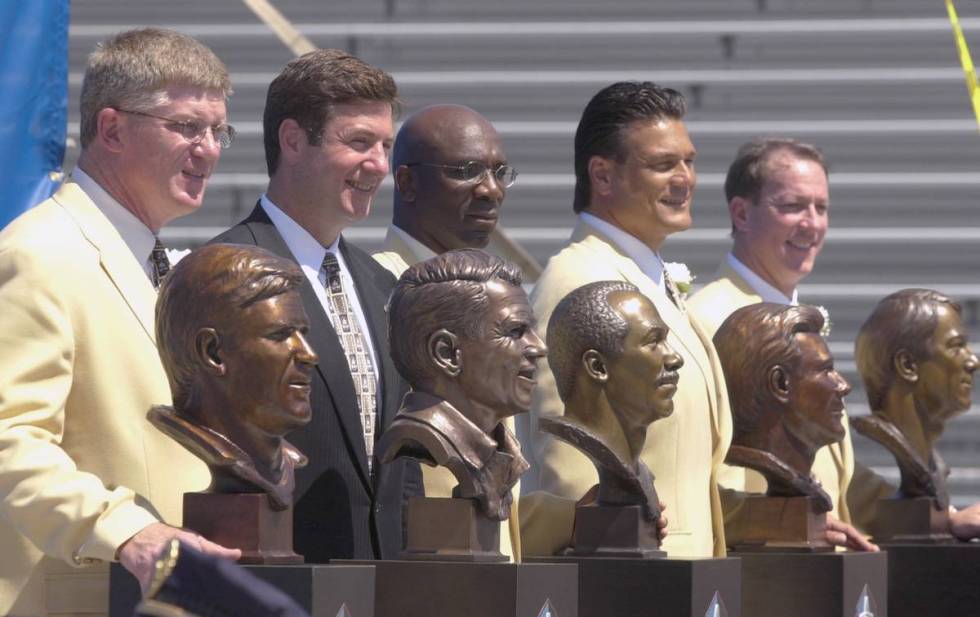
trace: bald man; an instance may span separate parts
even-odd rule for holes
[[[391,160],[395,183],[393,222],[388,229],[384,249],[372,256],[397,277],[410,266],[448,250],[462,248],[485,248],[496,226],[507,188],[512,185],[517,175],[516,169],[509,165],[497,132],[490,122],[476,111],[465,106],[444,104],[425,107],[407,119],[398,133]]]
[[[374,259],[398,277],[412,265],[453,249],[486,247],[495,228],[507,188],[513,184],[517,173],[507,162],[499,136],[490,122],[475,110],[461,105],[440,104],[425,107],[406,119],[397,136],[390,159],[395,181],[393,222],[388,229],[384,249],[373,255]],[[422,466],[425,495],[431,497],[449,497],[457,482],[447,468]],[[512,534],[507,523],[501,527],[501,553],[515,557],[520,554],[518,534]],[[505,421],[510,430],[514,431],[513,420],[509,417]],[[515,509],[509,519],[516,525],[518,518]],[[515,502],[520,493],[519,484],[514,488]]]

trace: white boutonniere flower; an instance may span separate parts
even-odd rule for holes
[[[166,250],[166,254],[170,263],[171,267],[176,265],[180,260],[191,252],[191,249],[185,249],[184,250],[167,248]]]
[[[664,267],[670,279],[674,282],[679,292],[685,296],[690,292],[695,277],[690,271],[686,264],[677,262],[665,262]]]
[[[814,305],[814,306],[822,316],[824,320],[823,328],[821,328],[820,334],[824,339],[828,338],[831,332],[832,326],[832,322],[830,318],[828,310],[822,305]]]

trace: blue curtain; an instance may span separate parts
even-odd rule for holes
[[[59,183],[64,154],[67,128],[67,92],[69,0],[0,0],[0,174],[4,188],[0,206],[0,229],[25,210],[49,197]]]

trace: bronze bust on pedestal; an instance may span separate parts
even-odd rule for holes
[[[741,308],[728,317],[713,338],[725,373],[733,419],[733,440],[726,459],[727,464],[755,469],[767,479],[768,489],[765,497],[751,496],[744,501],[738,514],[730,519],[726,529],[729,545],[739,550],[833,550],[825,538],[826,514],[834,507],[828,495],[812,477],[810,472],[817,450],[844,437],[844,397],[851,387],[834,368],[832,357],[820,333],[824,319],[815,307],[762,303]]]
[[[894,455],[901,473],[901,484],[896,498],[880,501],[870,530],[878,541],[944,542],[953,540],[948,530],[949,497],[946,487],[947,468],[935,447],[947,421],[970,408],[974,372],[979,363],[967,344],[967,333],[962,323],[960,304],[939,292],[923,289],[906,289],[892,294],[881,300],[860,330],[856,342],[856,362],[868,394],[872,416],[854,419],[853,424],[858,431],[883,445]]]
[[[208,464],[213,482],[206,493],[185,494],[184,525],[217,542],[243,550],[242,563],[289,563],[303,560],[292,552],[292,506],[295,468],[305,465],[307,458],[282,437],[310,420],[310,375],[318,359],[305,337],[309,324],[297,290],[304,276],[296,265],[258,247],[218,244],[194,250],[173,268],[162,285],[156,308],[156,333],[160,354],[173,394],[173,406],[156,406],[149,411],[148,420]]]
[[[577,506],[572,555],[657,557],[665,555],[659,548],[657,522],[662,514],[651,471],[639,459],[650,423],[673,413],[673,395],[677,390],[678,371],[684,362],[665,341],[669,331],[651,301],[629,282],[603,281],[582,286],[568,294],[555,308],[548,325],[549,360],[565,410],[562,417],[540,419],[540,428],[575,446],[594,462],[599,476],[597,503]]]
[[[499,522],[508,518],[512,499],[511,489],[528,467],[515,437],[502,421],[507,417],[529,410],[538,359],[546,355],[546,347],[534,331],[534,318],[522,285],[521,272],[515,265],[476,249],[453,250],[410,267],[400,278],[389,301],[389,333],[393,363],[412,388],[377,447],[385,462],[404,455],[449,468],[458,482],[453,498],[413,498],[409,503],[407,557],[482,561],[507,559],[499,553]],[[446,517],[461,517],[470,523],[457,528],[471,530],[459,538],[450,538]]]

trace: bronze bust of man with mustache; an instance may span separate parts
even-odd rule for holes
[[[155,406],[148,414],[149,421],[207,463],[212,473],[211,493],[266,493],[272,510],[286,511],[293,502],[294,469],[306,465],[306,457],[282,437],[311,419],[310,375],[318,359],[305,337],[309,324],[297,289],[305,277],[296,265],[258,247],[220,244],[198,248],[179,262],[169,273],[161,287],[156,309],[156,333],[161,359],[171,386],[174,406]]]
[[[967,344],[967,333],[962,322],[960,305],[946,295],[928,289],[906,289],[894,293],[881,300],[859,331],[856,343],[856,363],[867,390],[872,416],[854,419],[853,424],[858,431],[886,447],[895,457],[901,473],[901,484],[897,495],[898,501],[924,499],[931,502],[933,513],[927,514],[917,539],[949,540],[946,517],[949,503],[946,481],[949,471],[935,447],[947,421],[970,408],[974,372],[979,362]],[[894,531],[906,536],[912,532],[880,527],[888,517],[883,507],[904,507],[893,499],[878,503],[878,512],[871,532],[887,541]]]
[[[602,281],[584,285],[565,296],[555,308],[548,325],[549,360],[565,410],[562,417],[539,419],[539,427],[581,450],[595,464],[599,477],[596,505],[577,507],[573,553],[630,556],[660,556],[657,523],[662,513],[651,470],[639,459],[650,423],[673,414],[673,398],[683,360],[667,343],[668,330],[652,302],[631,283],[620,281]],[[596,528],[609,525],[603,513],[630,506],[639,507],[642,517],[642,537],[613,539]],[[593,532],[607,536],[600,541]]]
[[[823,446],[840,441],[845,436],[842,421],[844,408],[843,397],[850,392],[850,386],[833,367],[833,360],[820,333],[824,319],[815,307],[762,303],[742,308],[728,317],[714,337],[714,343],[726,376],[733,419],[733,441],[725,462],[754,469],[766,476],[769,496],[808,496],[814,498],[821,512],[832,510],[831,499],[809,475],[815,454]]]
[[[548,352],[534,330],[535,321],[523,287],[521,270],[513,264],[477,249],[452,250],[408,268],[399,279],[388,303],[390,346],[394,365],[412,387],[377,448],[385,462],[407,455],[426,463],[448,467],[458,482],[453,497],[474,500],[480,517],[497,522],[508,519],[512,502],[511,489],[528,467],[515,437],[502,421],[507,417],[529,411],[538,360]],[[410,502],[409,544],[414,529]],[[499,533],[499,523],[484,527]]]

